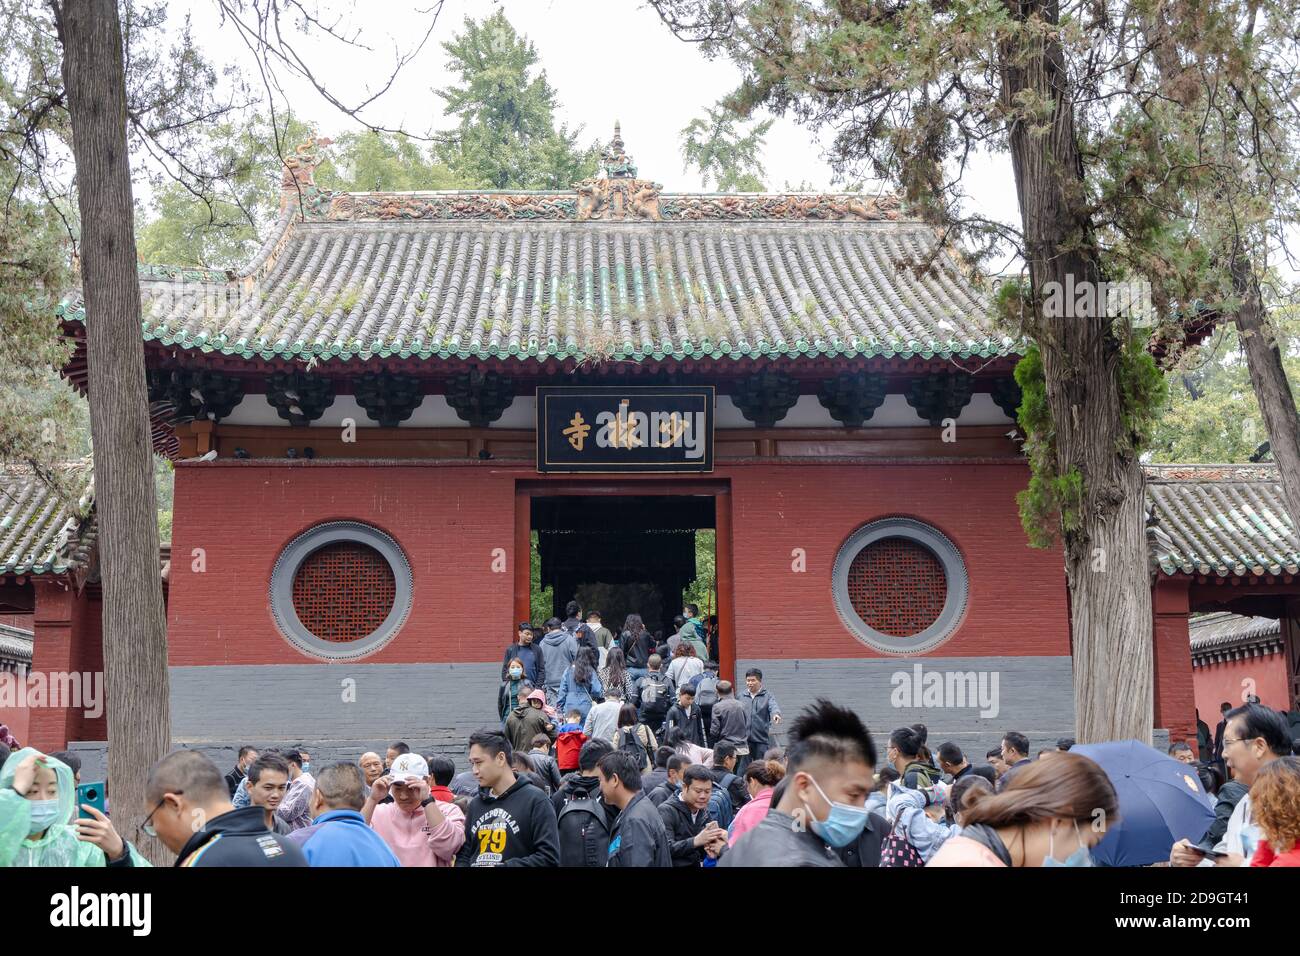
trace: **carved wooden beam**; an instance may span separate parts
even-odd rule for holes
[[[970,401],[972,394],[972,377],[968,374],[946,374],[940,373],[913,380],[906,396],[907,401],[931,426],[940,427],[944,419],[951,418],[955,419]]]
[[[413,376],[384,371],[376,373],[365,373],[357,379],[354,389],[355,397],[359,405],[366,411],[367,415],[382,427],[395,427],[409,418],[424,399],[419,379]]]
[[[296,372],[272,372],[267,381],[267,400],[276,410],[280,417],[296,426],[306,425],[322,416],[324,412],[333,402],[335,397],[333,382],[327,379]]]
[[[447,382],[446,401],[462,420],[475,427],[485,427],[497,420],[512,403],[514,397],[513,380],[492,370],[483,374],[477,368],[454,376]]]
[[[799,396],[798,383],[786,373],[769,369],[765,369],[739,380],[731,394],[732,399],[744,416],[758,427],[772,427],[786,416],[790,408],[797,403]]]
[[[242,381],[237,377],[206,369],[155,369],[148,372],[147,378],[148,396],[151,403],[165,402],[171,405],[174,411],[169,420],[176,423],[198,419],[218,421],[227,416],[242,401],[244,390]]]
[[[887,379],[882,375],[859,372],[855,373],[844,373],[823,382],[818,394],[818,400],[837,422],[847,427],[861,427],[884,402],[887,392]]]
[[[996,379],[990,392],[992,399],[1005,414],[1013,420],[1017,420],[1017,410],[1022,400],[1022,392],[1020,387],[1013,377],[1008,376]]]

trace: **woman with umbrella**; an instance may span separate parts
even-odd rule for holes
[[[1119,808],[1114,788],[1103,769],[1090,759],[1071,751],[1023,766],[999,794],[973,788],[963,799],[961,833],[946,840],[926,865],[932,867],[986,867],[1092,866],[1091,850],[1105,835],[1105,828],[1117,821]]]
[[[1116,790],[1123,824],[1108,827],[1106,837],[1093,852],[1096,863],[1103,866],[1144,866],[1168,859],[1173,844],[1180,839],[1198,840],[1214,822],[1214,801],[1205,790],[1196,768],[1136,740],[1077,745],[1070,751],[1089,757],[1102,767]]]

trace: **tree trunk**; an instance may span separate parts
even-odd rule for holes
[[[1278,466],[1286,507],[1294,527],[1300,527],[1300,419],[1282,361],[1281,349],[1265,315],[1260,286],[1250,257],[1242,246],[1222,250],[1225,258],[1230,257],[1233,294],[1241,303],[1234,319],[1245,354],[1253,388],[1269,438],[1270,447]],[[1185,70],[1178,56],[1166,8],[1151,10],[1142,17],[1143,28],[1153,52],[1166,91],[1175,89]],[[1253,15],[1247,23],[1253,24]]]
[[[1067,291],[1091,283],[1099,291],[1102,275],[1090,221],[1083,207],[1086,200],[1068,77],[1060,44],[1049,36],[1034,35],[1012,39],[1001,52],[1002,97],[1008,107],[1024,92],[1055,104],[1049,128],[1037,133],[1022,121],[1012,124],[1009,139],[1027,254],[1033,304],[1032,329],[1042,357],[1058,475],[1079,474],[1083,491],[1076,528],[1062,528],[1070,601],[1077,739],[1081,742],[1134,738],[1150,743],[1153,719],[1153,670],[1151,588],[1144,529],[1144,477],[1124,426],[1117,375],[1126,344],[1110,322],[1103,296],[1091,313],[1048,315],[1043,306],[1052,282]],[[1035,16],[1054,24],[1058,18],[1055,3],[1032,1],[1007,5],[1013,16],[1023,21]]]
[[[88,384],[103,600],[102,625],[109,748],[108,790],[115,828],[130,840],[151,808],[144,803],[148,768],[170,748],[166,628],[160,576],[159,547],[133,220],[133,197],[127,145],[126,101],[122,37],[116,0],[75,0],[53,5],[63,51],[62,71],[72,128],[81,228],[80,251],[86,318]],[[138,848],[154,863],[165,863],[166,850],[157,841],[146,838]]]
[[[1246,358],[1252,384],[1268,434],[1271,450],[1278,467],[1286,506],[1293,525],[1300,528],[1300,419],[1283,364],[1280,345],[1266,318],[1258,279],[1248,258],[1239,251],[1233,258],[1231,268],[1234,294],[1241,302],[1235,320]]]

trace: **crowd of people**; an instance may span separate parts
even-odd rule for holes
[[[1091,866],[1094,848],[1122,814],[1108,773],[1066,739],[1032,757],[1030,740],[1010,730],[982,764],[973,764],[953,741],[930,750],[923,724],[894,729],[880,750],[856,712],[820,698],[791,721],[785,745],[741,754],[735,742],[745,709],[722,682],[712,716],[712,747],[702,759],[679,725],[664,733],[675,744],[653,747],[633,737],[644,722],[619,719],[613,739],[573,727],[554,738],[541,731],[520,750],[503,727],[486,728],[469,736],[467,772],[444,754],[419,755],[403,742],[314,770],[303,746],[260,751],[244,746],[226,775],[201,751],[177,750],[155,763],[147,782],[148,813],[139,832],[157,837],[177,856],[177,866],[636,867],[846,866],[850,867]],[[1172,845],[1168,866],[1300,866],[1300,764],[1286,720],[1276,711],[1252,702],[1225,713],[1223,759],[1232,779],[1216,788],[1216,818],[1205,834]],[[76,806],[75,755],[48,755],[26,748],[0,755],[0,866],[148,866],[106,814],[89,805]],[[679,698],[676,706],[684,715],[699,705]],[[580,734],[561,756],[560,738]]]
[[[633,614],[616,636],[601,625],[599,613],[570,604],[564,621],[553,618],[541,629],[522,622],[502,661],[499,724],[469,736],[465,772],[445,753],[418,754],[404,742],[315,769],[305,744],[269,749],[239,748],[234,767],[225,774],[201,751],[176,750],[156,762],[146,783],[147,815],[139,832],[157,838],[177,856],[177,866],[632,867],[845,866],[852,867],[1091,866],[1095,847],[1122,815],[1108,774],[1066,738],[1035,753],[1026,734],[1009,729],[978,764],[950,740],[931,750],[924,724],[896,728],[880,750],[856,712],[821,698],[791,721],[783,747],[773,737],[782,712],[757,667],[746,670],[743,690],[721,678],[709,645],[716,632],[687,604],[673,634],[661,644]],[[1186,741],[1171,744],[1170,756],[1195,768],[1216,805],[1209,829],[1172,843],[1170,866],[1300,866],[1300,744],[1289,716],[1250,701],[1224,710],[1211,744],[1208,727],[1198,726],[1199,759]],[[77,802],[80,764],[73,753],[48,754],[0,743],[0,866],[148,866],[103,810]]]

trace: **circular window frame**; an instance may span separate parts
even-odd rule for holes
[[[967,572],[960,552],[948,538],[932,526],[912,518],[892,517],[873,521],[856,530],[839,549],[832,569],[832,594],[836,610],[842,622],[856,638],[877,651],[894,656],[912,656],[933,650],[948,640],[957,629],[965,613],[969,589]],[[849,596],[848,579],[851,565],[860,552],[874,543],[886,538],[901,538],[925,547],[939,562],[944,574],[947,590],[944,605],[935,621],[917,634],[906,637],[897,637],[880,632],[866,624],[858,614]]]
[[[388,644],[404,625],[411,609],[413,598],[413,580],[410,565],[403,551],[391,536],[369,525],[353,521],[333,521],[313,527],[297,535],[281,552],[272,571],[269,593],[272,616],[279,631],[296,649],[310,656],[329,661],[350,661],[372,654]],[[299,618],[293,600],[293,583],[303,563],[321,548],[341,542],[358,543],[372,548],[384,558],[393,573],[395,590],[392,608],[378,628],[363,637],[344,642],[327,641],[314,635]]]

